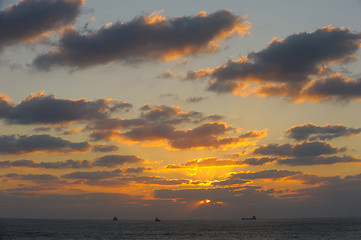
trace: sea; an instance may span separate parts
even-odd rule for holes
[[[307,239],[318,240],[345,239],[350,240],[357,239],[361,239],[361,218],[345,219],[336,218],[330,219],[271,219],[243,220],[239,219],[227,220],[163,220],[160,222],[154,222],[154,220],[135,221],[125,220],[114,221],[110,220],[58,220],[36,219],[0,219],[0,240],[12,239],[33,240],[58,239],[65,240],[69,239],[84,240],[97,239],[101,240],[114,239],[172,239],[176,240],[181,239],[200,239],[204,240],[213,239],[221,240],[234,239],[266,240],[271,239],[277,240],[290,239]]]

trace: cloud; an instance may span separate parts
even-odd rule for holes
[[[0,50],[5,47],[14,44],[31,42],[39,39],[51,32],[73,23],[80,12],[80,9],[84,2],[83,0],[24,0],[15,5],[11,5],[1,11],[0,12]]]
[[[348,101],[354,99],[359,100],[361,97],[361,79],[357,79],[349,78],[345,77],[340,74],[331,74],[330,76],[322,78],[316,81],[312,81],[301,93],[302,96],[316,102],[324,100],[335,100]]]
[[[190,103],[197,103],[205,100],[206,99],[208,98],[204,97],[189,97],[191,98],[187,98],[186,101]]]
[[[263,170],[256,172],[244,172],[234,173],[230,175],[230,179],[239,179],[246,180],[265,179],[278,179],[296,175],[300,174],[302,172],[297,171],[281,170],[275,169],[271,169],[269,170]]]
[[[361,163],[361,159],[358,159],[351,156],[318,156],[314,157],[310,156],[311,157],[303,157],[291,158],[281,159],[276,162],[280,164],[292,166],[302,166],[321,165],[328,165],[346,163]]]
[[[124,109],[128,109],[132,107],[132,104],[106,99],[100,99],[93,101],[64,99],[58,99],[51,95],[44,96],[43,92],[38,94],[32,94],[17,105],[11,104],[11,100],[7,97],[3,95],[0,96],[0,118],[5,119],[8,123],[25,124],[46,124],[65,123],[73,121],[83,121],[99,119],[104,119],[112,112]]]
[[[22,160],[8,161],[10,160],[4,161],[0,161],[0,168],[20,167],[29,168],[57,169],[78,168],[104,167],[116,167],[120,165],[133,164],[142,164],[145,160],[134,155],[106,155],[93,160],[95,161],[83,160],[75,160],[69,159],[69,160],[53,162],[54,161],[48,162],[36,162],[33,160]],[[130,172],[131,170],[130,168],[126,171]]]
[[[123,170],[119,169],[115,169],[117,170],[109,171],[103,171],[83,172],[79,172],[81,171],[69,173],[61,176],[62,178],[69,179],[77,179],[77,180],[81,179],[97,181],[98,180],[107,179],[117,177],[123,175]]]
[[[163,61],[176,59],[182,56],[213,52],[218,48],[218,42],[228,38],[234,35],[242,35],[247,34],[250,27],[250,24],[242,18],[233,14],[227,10],[221,10],[207,16],[203,13],[196,16],[181,17],[166,19],[155,13],[149,16],[140,16],[128,22],[118,22],[114,23],[109,26],[105,26],[98,30],[89,32],[85,34],[75,30],[69,30],[63,34],[59,44],[56,46],[57,50],[40,55],[33,61],[33,65],[38,69],[47,71],[56,66],[66,66],[76,68],[84,68],[94,65],[105,64],[111,62],[127,62],[156,60]]]
[[[356,217],[361,214],[359,203],[361,199],[361,176],[357,174],[344,177],[318,178],[323,184],[310,186],[292,191],[286,189],[282,190],[257,186],[235,186],[229,187],[225,186],[210,188],[177,189],[171,185],[168,189],[164,188],[155,190],[153,198],[138,195],[132,196],[127,194],[94,192],[90,193],[79,193],[75,191],[70,194],[48,193],[39,193],[12,189],[0,191],[1,204],[0,209],[4,217],[31,217],[35,215],[44,218],[93,218],[106,219],[118,212],[130,219],[142,219],[154,217],[161,212],[164,219],[198,219],[202,218],[213,219],[239,219],[239,217],[256,215],[265,218],[276,218],[295,217],[299,218],[320,217]],[[198,204],[205,199],[210,199],[212,204]],[[303,178],[315,179],[318,177],[304,174]],[[288,178],[296,177],[301,177],[301,175],[295,175]]]
[[[171,71],[170,69],[166,69],[164,72],[157,76],[157,78],[163,79],[161,78],[170,79],[175,79],[177,78],[177,74],[176,73]],[[171,96],[172,95],[168,96],[160,96],[163,97],[174,97],[176,96]]]
[[[217,180],[213,181],[211,185],[218,186],[225,186],[242,185],[252,183],[252,180],[263,180],[267,181],[271,180],[273,181],[277,180],[286,181],[298,181],[305,185],[317,185],[324,184],[339,178],[339,176],[325,177],[313,174],[307,174],[300,171],[292,171],[280,169],[267,169],[253,172],[249,172],[243,171],[242,172],[230,173],[228,177],[224,180]]]
[[[94,146],[93,144],[93,148],[92,151],[95,152],[110,152],[118,150],[120,147],[116,145],[112,145],[100,144],[95,144]]]
[[[212,186],[226,186],[239,185],[243,185],[250,182],[251,181],[239,179],[226,179],[228,180],[216,181],[211,183]]]
[[[173,106],[159,105],[153,107],[144,113],[142,113],[141,118],[148,122],[150,122],[154,124],[179,124],[183,123],[192,122],[192,119],[198,119],[203,117],[203,114],[199,112],[191,111],[189,112],[183,111],[177,106]]]
[[[333,147],[329,143],[325,142],[319,142],[317,141],[313,142],[303,141],[305,142],[294,144],[281,144],[283,145],[276,144],[272,144],[264,145],[253,150],[252,153],[258,155],[271,155],[278,156],[299,157],[309,157],[323,155],[328,155],[346,151],[346,148],[344,147],[341,148]]]
[[[8,179],[14,180],[18,180],[34,182],[38,184],[49,186],[51,185],[62,184],[67,183],[58,177],[53,175],[47,174],[24,174],[10,173],[2,176]]]
[[[172,164],[167,166],[166,168],[171,169],[183,168],[206,167],[220,167],[224,166],[225,167],[229,166],[252,165],[256,166],[257,165],[263,165],[269,163],[274,162],[278,159],[276,158],[271,158],[267,157],[259,158],[248,158],[244,160],[224,159],[220,159],[213,157],[210,157],[206,158],[200,158],[188,161],[187,163],[179,165]]]
[[[146,199],[142,196],[117,193],[109,193],[97,192],[87,193],[75,192],[71,194],[59,193],[47,194],[49,193],[16,192],[0,191],[0,197],[2,201],[0,208],[3,216],[10,217],[20,216],[26,218],[30,218],[35,215],[40,218],[49,219],[55,218],[60,219],[80,218],[85,219],[106,219],[112,216],[116,213],[122,213],[122,218],[133,219],[140,219],[151,218],[159,213],[163,209],[171,216],[178,216],[177,211],[172,210],[172,206],[168,206],[171,201],[165,200],[159,200],[155,201],[151,199]],[[87,236],[91,237],[91,233]]]
[[[183,168],[203,167],[213,167],[228,166],[241,165],[242,163],[243,162],[239,160],[225,159],[219,159],[214,157],[210,157],[208,158],[200,158],[189,161],[187,163],[179,165],[169,165],[166,167],[170,169]]]
[[[125,119],[117,118],[112,118],[102,119],[99,121],[94,121],[91,126],[88,126],[88,129],[95,131],[91,135],[96,141],[103,138],[107,138],[113,135],[114,133],[119,134],[119,131],[112,132],[113,130],[128,129],[130,128],[151,126],[160,125],[175,125],[187,123],[197,122],[207,120],[209,116],[205,116],[200,112],[191,111],[189,112],[181,110],[179,106],[168,106],[164,105],[150,106],[146,104],[140,109],[142,112],[138,118]]]
[[[139,176],[135,177],[125,177],[109,179],[99,180],[93,181],[91,180],[86,182],[86,184],[100,186],[104,186],[104,187],[108,186],[112,187],[113,186],[120,186],[134,184],[156,185],[161,186],[173,186],[185,184],[189,184],[191,181],[187,179],[168,179],[164,177],[154,176]]]
[[[263,165],[274,162],[278,159],[277,158],[265,157],[259,158],[249,157],[242,161],[243,164],[245,164],[253,166]]]
[[[90,168],[91,166],[91,162],[87,160],[70,160],[54,162],[40,162],[38,163],[33,160],[18,160],[14,161],[0,161],[0,168],[15,167],[35,168],[56,169],[77,168]]]
[[[319,100],[334,96],[342,98],[348,98],[359,97],[359,93],[358,89],[359,81],[347,81],[341,77],[331,80],[322,80],[321,75],[325,74],[331,65],[337,63],[346,62],[355,59],[354,53],[360,48],[361,37],[361,33],[354,33],[345,28],[327,27],[320,28],[313,32],[302,32],[288,36],[284,39],[278,40],[274,39],[266,48],[258,52],[253,52],[237,60],[230,60],[227,64],[219,66],[213,69],[204,69],[188,72],[186,79],[198,79],[208,77],[211,79],[208,90],[220,93],[227,92],[232,92],[235,94],[245,96],[255,93],[260,96],[286,96],[296,100],[303,100],[305,99],[314,100],[317,96]]]
[[[205,123],[193,129],[187,130],[180,130],[168,125],[162,125],[138,127],[131,130],[121,135],[125,139],[135,142],[148,141],[155,141],[166,140],[171,148],[177,149],[206,148],[215,148],[235,146],[241,144],[245,144],[248,140],[260,138],[266,136],[266,130],[258,131],[250,131],[242,135],[229,137],[228,136],[222,137],[220,136],[227,134],[235,129],[222,122],[215,122],[211,123]]]
[[[171,148],[178,149],[203,148],[214,148],[235,146],[241,144],[245,144],[248,140],[265,137],[267,129],[260,131],[253,130],[237,136],[221,136],[239,131],[223,122],[216,121],[224,117],[217,115],[204,116],[201,112],[189,111],[189,112],[181,110],[178,106],[167,106],[163,105],[153,106],[146,105],[141,108],[141,115],[137,118],[126,119],[114,118],[110,118],[99,121],[97,120],[91,123],[87,128],[90,132],[90,136],[94,141],[105,140],[115,140],[121,142],[160,142],[167,143]],[[178,129],[177,125],[194,124],[199,124],[203,124],[190,129]],[[201,123],[207,121],[215,121],[213,122]]]
[[[158,185],[176,185],[189,184],[191,181],[187,179],[169,179],[165,177],[157,176],[128,176],[131,175],[142,173],[149,170],[149,168],[140,167],[138,168],[134,168],[118,169],[111,171],[104,171],[82,172],[75,172],[63,175],[62,178],[69,179],[82,180],[86,180],[81,183],[94,186],[103,186],[105,187],[110,186],[114,186],[135,184]]]
[[[103,156],[95,160],[92,164],[94,166],[111,167],[115,167],[120,165],[129,164],[140,163],[144,162],[144,159],[142,159],[134,155],[105,155],[107,156]]]
[[[65,153],[86,152],[90,150],[91,146],[88,142],[84,142],[74,143],[64,139],[57,137],[53,137],[49,135],[33,135],[29,136],[21,135],[2,135],[0,138],[0,154],[9,155],[15,155],[35,153],[39,152],[52,153]]]
[[[292,138],[298,141],[303,140],[330,140],[338,137],[349,136],[359,135],[361,132],[361,128],[348,128],[340,124],[336,125],[332,125],[328,124],[323,126],[318,126],[312,123],[308,123],[303,125],[298,126],[294,126],[290,128],[285,131],[288,138]]]

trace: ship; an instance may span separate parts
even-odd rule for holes
[[[257,219],[256,216],[252,216],[251,218],[240,218],[243,220],[256,220]]]
[[[115,215],[112,220],[114,221],[118,221],[118,219]]]
[[[156,222],[160,222],[161,221],[157,216],[154,221]]]

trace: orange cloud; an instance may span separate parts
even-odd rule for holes
[[[167,21],[165,20],[167,19],[159,14],[165,10],[161,10],[159,11],[155,11],[151,14],[147,16],[144,17],[144,21],[145,23],[150,25],[159,23]]]

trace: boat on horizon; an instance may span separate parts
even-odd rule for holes
[[[256,220],[257,219],[256,216],[252,216],[251,218],[241,218],[241,220]]]
[[[157,216],[154,221],[156,222],[160,222],[161,221]]]
[[[118,219],[115,215],[112,220],[114,221],[118,221]]]

